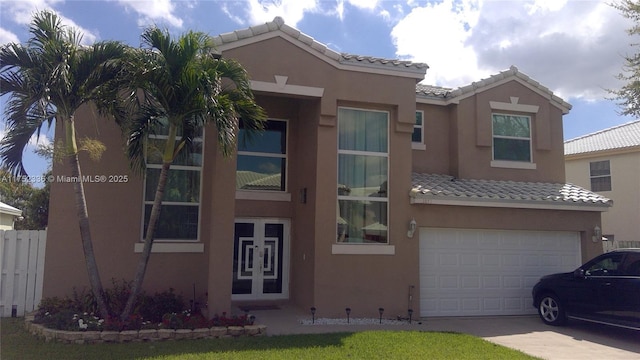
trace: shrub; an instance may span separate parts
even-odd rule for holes
[[[181,296],[174,293],[174,289],[171,288],[167,291],[156,293],[152,296],[145,296],[140,300],[139,313],[145,320],[155,323],[159,323],[164,321],[163,315],[168,314],[176,314],[185,309],[185,304]]]
[[[119,320],[119,316],[131,292],[131,283],[124,281],[119,282],[114,280],[112,288],[105,290],[105,296],[110,313],[108,319],[100,319],[96,316],[97,312],[97,306],[94,295],[89,291],[74,289],[71,297],[60,298],[54,297],[42,299],[34,321],[47,327],[62,330],[82,331],[87,330],[106,330],[115,331],[166,328],[175,329],[186,329],[207,328],[213,326],[241,326],[253,324],[253,319],[245,315],[229,317],[224,313],[220,316],[216,315],[209,321],[197,310],[185,310],[185,303],[182,297],[175,293],[173,289],[157,293],[152,296],[143,294],[138,298],[132,315],[124,321]]]
[[[248,317],[247,315],[227,317],[225,312],[223,312],[222,316],[218,316],[218,314],[214,315],[214,316],[209,322],[211,326],[238,326],[253,325],[254,319],[253,317]]]

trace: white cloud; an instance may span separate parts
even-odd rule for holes
[[[374,9],[378,6],[379,2],[378,0],[347,0],[348,3],[358,8],[363,9],[373,10]]]
[[[451,0],[446,0],[441,3],[412,8],[410,13],[400,20],[392,30],[391,35],[397,49],[396,56],[426,63],[432,68],[427,73],[426,81],[431,84],[447,86],[455,86],[465,84],[477,79],[486,74],[478,69],[477,58],[473,48],[467,44],[467,39],[471,36],[473,28],[477,22],[480,14],[477,1],[463,0],[462,2]]]
[[[138,25],[143,26],[153,25],[156,22],[165,22],[174,27],[181,28],[183,24],[183,20],[175,15],[176,8],[175,3],[170,0],[118,0],[119,3],[128,9],[132,9],[139,14]],[[188,2],[186,6],[190,6]]]
[[[515,65],[521,70],[565,98],[602,99],[606,94],[605,89],[620,86],[614,75],[621,71],[623,63],[622,55],[632,52],[628,45],[633,41],[624,31],[633,24],[621,16],[615,9],[603,2],[593,1],[573,1],[539,0],[519,1],[445,0],[440,3],[415,7],[397,23],[392,32],[398,56],[429,64],[426,81],[431,84],[454,87],[467,84]]]
[[[39,11],[49,10],[57,13],[64,25],[77,29],[83,35],[82,44],[90,44],[96,41],[97,35],[86,29],[80,26],[72,20],[66,17],[57,10],[56,9],[56,4],[63,3],[63,0],[23,0],[21,1],[11,1],[3,2],[3,11],[8,12],[9,16],[6,17],[13,20],[13,22],[19,25],[25,26],[31,23],[34,14]]]
[[[287,24],[295,28],[303,18],[305,13],[317,10],[318,6],[318,0],[282,0],[278,1],[266,0],[248,0],[248,11],[251,24],[265,23],[271,21],[277,16],[282,17]]]
[[[14,43],[18,43],[19,41],[18,36],[11,32],[5,29],[1,28],[0,29],[0,46],[1,44]]]

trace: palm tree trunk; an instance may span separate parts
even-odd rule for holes
[[[120,317],[123,322],[131,315],[137,297],[140,292],[145,275],[151,252],[155,232],[160,214],[165,187],[171,163],[163,163],[159,177],[159,180],[154,199],[149,220],[147,227],[143,250],[140,257],[129,297],[125,307]]]
[[[100,316],[104,319],[108,318],[109,314],[107,306],[104,297],[104,293],[97,263],[94,252],[90,228],[89,217],[81,171],[78,155],[75,132],[74,118],[72,115],[65,123],[67,151],[70,161],[72,178],[76,180],[73,184],[77,213],[81,238],[87,271],[92,292],[96,300]]]
[[[163,157],[163,164],[161,169],[149,220],[147,227],[143,250],[137,267],[130,294],[124,309],[120,317],[121,321],[125,321],[131,314],[136,300],[141,290],[152,248],[154,237],[161,211],[162,201],[171,164],[173,162],[175,146],[176,128],[174,125],[170,125],[168,138],[165,144],[165,149]]]

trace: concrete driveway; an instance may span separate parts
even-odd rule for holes
[[[640,332],[594,324],[572,321],[566,327],[553,327],[545,325],[535,316],[427,318],[409,325],[302,325],[301,320],[310,318],[310,314],[304,314],[298,310],[284,307],[278,310],[264,310],[250,311],[256,318],[257,323],[266,325],[268,335],[340,332],[352,332],[370,330],[450,331],[471,334],[500,345],[506,346],[540,358],[553,360],[594,359],[640,359]]]

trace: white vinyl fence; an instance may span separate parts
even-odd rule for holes
[[[46,236],[46,230],[0,230],[0,317],[21,316],[36,309],[42,297]]]

